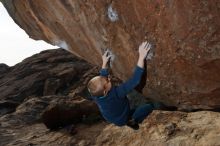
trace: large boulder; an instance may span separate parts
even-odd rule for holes
[[[2,125],[0,127],[7,127],[7,125],[16,126],[21,125],[19,126],[31,124],[38,122],[42,122],[50,129],[56,129],[72,124],[82,123],[91,124],[101,120],[100,114],[98,108],[95,103],[84,99],[81,97],[77,97],[71,98],[67,96],[49,95],[51,96],[43,96],[39,97],[31,96],[27,98],[11,113],[6,114],[3,116],[1,116],[0,120]]]
[[[93,129],[93,135],[98,135],[101,130],[100,124],[101,120],[98,108],[94,103],[86,100],[81,97],[76,98],[72,98],[65,96],[49,95],[51,96],[45,96],[39,97],[31,96],[21,103],[16,109],[13,113],[9,113],[0,117],[0,145],[31,145],[31,143],[36,143],[36,142],[32,141],[32,137],[34,139],[38,137],[40,141],[44,139],[48,142],[38,142],[37,145],[60,145],[61,141],[65,145],[72,141],[76,140],[84,139],[82,138],[71,138],[66,131],[61,128],[70,124],[76,124],[77,129],[79,129],[81,124],[85,126],[80,130],[84,131],[96,123],[99,129]],[[59,138],[54,138],[64,135],[67,139],[62,140]],[[50,129],[57,130],[52,132]],[[50,143],[52,142],[54,144],[47,144],[49,142]]]
[[[44,40],[54,45],[57,45],[94,64],[101,65],[101,53],[103,48],[109,48],[114,56],[111,64],[114,75],[125,81],[129,78],[136,63],[138,55],[137,50],[139,44],[146,39],[150,41],[154,46],[154,55],[148,63],[148,75],[147,84],[142,93],[153,99],[161,101],[169,105],[173,105],[185,110],[202,109],[211,109],[220,108],[220,40],[220,35],[219,31],[220,25],[220,0],[215,0],[209,1],[209,0],[163,1],[159,0],[155,1],[147,0],[122,0],[118,1],[106,0],[91,0],[87,1],[77,0],[66,0],[62,1],[58,0],[49,1],[41,0],[36,1],[26,0],[2,0],[10,15],[19,26],[24,29],[31,38],[38,40]]]
[[[41,116],[42,121],[47,127],[48,128],[52,130],[55,130],[68,125],[82,123],[86,123],[91,124],[96,123],[96,122],[101,120],[102,119],[100,114],[98,108],[95,103],[84,99],[72,100],[67,100],[67,98],[59,98],[54,101],[50,102],[50,104],[45,110],[42,114],[42,118]]]
[[[0,76],[0,116],[14,111],[17,106],[30,96],[35,96],[58,95],[65,95],[70,97],[74,97],[78,93],[79,93],[86,88],[86,85],[92,75],[98,74],[97,68],[78,58],[73,55],[65,50],[61,49],[54,49],[52,50],[42,51],[40,54],[36,54],[9,68],[8,71]]]

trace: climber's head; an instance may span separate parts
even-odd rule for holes
[[[97,76],[93,78],[89,81],[89,82],[87,86],[87,87],[89,91],[92,96],[98,96],[96,97],[106,96],[110,89],[111,89],[112,85],[109,77]]]

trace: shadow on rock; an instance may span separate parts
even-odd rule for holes
[[[79,100],[65,101],[63,100],[53,104],[47,107],[47,108],[42,115],[42,120],[43,122],[47,127],[48,128],[52,130],[56,130],[60,128],[64,127],[68,125],[80,123],[88,124],[92,124],[97,122],[101,120],[102,119],[98,109],[96,105],[93,102],[82,99],[83,100]]]

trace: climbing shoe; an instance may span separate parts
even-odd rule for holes
[[[134,119],[130,119],[127,123],[127,126],[133,129],[134,130],[138,130],[139,129],[139,125]]]

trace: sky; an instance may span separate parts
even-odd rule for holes
[[[11,18],[1,2],[0,3],[0,63],[4,63],[8,65],[8,66],[12,66],[20,62],[24,59],[35,54],[40,52],[44,50],[58,48],[57,46],[53,46],[43,41],[36,41],[30,38],[29,37],[25,32],[25,31],[20,28],[16,23],[15,24],[12,18]]]

